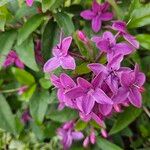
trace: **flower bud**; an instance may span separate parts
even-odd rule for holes
[[[87,41],[86,35],[81,31],[79,29],[77,32],[78,38],[82,41],[86,43]]]
[[[83,147],[86,147],[84,148],[88,147],[89,143],[89,137],[86,137],[83,142]]]
[[[96,138],[94,130],[93,129],[90,135],[90,142],[93,144],[95,144],[96,140]]]
[[[107,138],[108,136],[108,135],[105,129],[101,129],[101,133],[104,138]]]

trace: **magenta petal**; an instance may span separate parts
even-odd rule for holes
[[[66,92],[65,94],[68,98],[75,99],[84,95],[85,94],[83,89],[80,87],[76,87],[74,88],[73,88],[67,91]]]
[[[63,88],[63,86],[61,84],[60,80],[56,75],[52,74],[50,77],[50,79],[53,85],[58,88]]]
[[[102,21],[108,21],[112,19],[113,17],[113,13],[107,12],[106,12],[102,14],[101,13],[100,17]]]
[[[86,90],[92,87],[91,83],[90,83],[86,80],[84,78],[78,77],[77,80],[78,85],[83,89]]]
[[[138,49],[139,47],[139,43],[135,38],[135,37],[131,35],[126,33],[127,34],[123,34],[123,36],[125,39],[126,40],[132,45],[136,48]]]
[[[83,139],[84,136],[82,132],[72,132],[72,138],[75,140],[79,140]]]
[[[108,40],[109,38],[109,40],[112,44],[116,44],[115,36],[110,32],[109,31],[105,31],[103,34],[103,39],[104,39]]]
[[[137,82],[138,86],[142,86],[144,83],[146,79],[145,74],[141,72],[140,71],[136,77],[135,82],[136,84]]]
[[[31,7],[33,3],[34,0],[26,0],[26,2],[27,6]]]
[[[92,20],[92,28],[94,32],[98,32],[101,28],[101,21],[99,16],[95,16]]]
[[[68,87],[68,89],[72,88],[76,86],[75,82],[71,79],[73,78],[70,78],[67,74],[63,73],[60,75],[60,80],[64,88],[67,89]]]
[[[114,21],[112,27],[112,29],[123,32],[126,32],[126,23],[120,20],[118,21]]]
[[[101,86],[104,80],[104,75],[102,71],[101,73],[100,73],[92,80],[92,84],[94,88],[98,87],[102,87]]]
[[[15,60],[15,63],[18,68],[24,69],[24,65],[22,61],[21,61],[19,58]]]
[[[133,52],[134,51],[134,47],[126,43],[122,43],[124,42],[116,44],[113,48],[116,52],[116,53],[120,54],[118,53],[125,55],[127,55]]]
[[[112,105],[106,104],[99,104],[99,110],[102,114],[102,115],[106,116],[111,113],[112,109]]]
[[[98,36],[95,36],[91,38],[92,41],[96,43],[98,43],[101,39],[102,41],[102,38]]]
[[[97,103],[104,104],[113,104],[113,101],[106,95],[104,91],[103,91],[99,88],[98,87],[92,95],[92,97]]]
[[[62,58],[61,57],[61,62],[60,62],[63,69],[69,69],[74,70],[76,66],[74,58],[69,55],[66,56]]]
[[[95,14],[90,10],[84,10],[86,11],[82,11],[80,14],[80,16],[87,20],[91,20],[94,16]]]
[[[44,69],[43,67],[44,72],[48,73],[54,70],[60,66],[60,62],[58,58],[54,57],[50,59],[44,64]]]
[[[86,147],[84,148],[88,147],[89,143],[89,137],[86,137],[83,142],[83,147]]]
[[[99,10],[100,12],[101,6],[96,0],[95,0],[94,0],[92,6],[92,10],[97,13]]]
[[[105,39],[100,40],[97,44],[97,47],[103,52],[109,53],[111,50],[109,41]]]
[[[138,90],[137,88],[132,88],[130,91],[129,97],[128,97],[131,104],[135,106],[136,107],[140,108],[142,105],[142,98],[141,94]]]

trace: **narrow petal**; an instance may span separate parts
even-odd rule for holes
[[[26,2],[27,6],[31,7],[33,3],[34,0],[26,0]]]
[[[92,28],[94,32],[98,32],[101,28],[101,21],[99,16],[95,16],[92,20]]]
[[[72,80],[72,78],[67,75],[68,74],[62,73],[60,76],[60,81],[64,88],[66,89],[70,89],[76,86],[75,82]]]
[[[91,38],[92,41],[96,43],[98,43],[101,39],[102,41],[102,38],[98,36],[95,36]]]
[[[89,137],[86,137],[83,142],[83,147],[86,148],[88,147],[89,143]]]
[[[84,136],[82,132],[72,132],[72,138],[75,140],[79,140],[83,139]]]
[[[98,103],[103,104],[113,104],[113,101],[103,92],[105,91],[103,91],[99,88],[98,87],[92,95],[91,95],[94,100]]]
[[[94,12],[98,12],[101,8],[101,5],[95,0],[94,0],[92,5],[92,9]]]
[[[65,92],[65,94],[68,98],[75,99],[84,95],[85,94],[84,90],[80,87],[77,87],[73,88]]]
[[[78,85],[82,88],[82,89],[87,90],[92,87],[91,83],[90,83],[86,80],[84,78],[78,77],[77,80]]]
[[[74,70],[76,66],[74,58],[69,55],[66,56],[61,58],[61,62],[60,62],[63,69],[69,69]]]
[[[125,55],[127,55],[133,52],[135,48],[132,46],[126,43],[123,42],[121,43],[116,44],[113,48],[116,54],[120,54],[118,53]]]
[[[15,63],[18,68],[24,69],[24,65],[22,61],[21,61],[19,58],[15,60]]]
[[[128,96],[130,103],[136,107],[140,108],[142,105],[142,98],[141,94],[138,90],[137,88],[133,88],[130,90],[129,97]]]
[[[108,39],[106,40],[110,39],[109,40],[112,44],[116,44],[115,36],[111,33],[111,32],[107,31],[103,33],[103,39]]]
[[[112,29],[123,32],[123,33],[126,32],[126,23],[120,20],[118,21],[114,21],[112,27]]]
[[[59,79],[56,75],[52,74],[50,77],[50,79],[53,85],[58,88],[63,88],[63,87],[60,81],[60,77]]]
[[[58,58],[61,52],[61,49],[59,49],[58,45],[56,46],[52,49],[52,54],[57,57],[58,55]]]
[[[63,55],[67,55],[68,51],[72,41],[72,37],[70,36],[68,37],[67,37],[62,40],[61,47]]]
[[[92,80],[92,84],[94,88],[99,87],[101,87],[102,84],[105,78],[104,79],[104,74],[105,73],[101,72]]]
[[[99,110],[102,114],[102,115],[106,116],[111,113],[112,109],[112,105],[108,104],[99,104]]]
[[[54,70],[60,66],[60,62],[58,58],[54,57],[50,59],[44,64],[44,69],[43,67],[44,72],[48,73]]]
[[[101,72],[103,72],[107,74],[107,72],[108,72],[106,67],[104,65],[97,63],[90,63],[92,64],[88,64],[88,68],[92,71],[94,71],[92,72],[96,75],[100,73]]]
[[[80,16],[87,20],[91,20],[94,16],[95,14],[90,10],[84,10],[86,11],[82,11],[80,14]]]
[[[138,49],[139,47],[139,43],[135,38],[135,37],[131,35],[126,33],[127,34],[123,34],[123,36],[125,39],[126,40],[132,45],[136,48]]]
[[[103,39],[101,40],[95,45],[103,52],[109,53],[111,51],[110,44],[109,40],[107,39]]]
[[[108,21],[112,19],[113,17],[113,13],[107,12],[103,13],[100,15],[101,20],[104,21]]]
[[[138,86],[142,86],[145,82],[146,78],[144,73],[141,72],[140,71],[136,77],[135,82]]]

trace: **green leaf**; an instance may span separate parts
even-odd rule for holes
[[[59,12],[53,16],[55,17],[55,18],[60,28],[62,28],[64,32],[66,35],[70,35],[74,32],[75,28],[73,23],[70,17],[70,16],[65,13],[61,12]]]
[[[30,112],[33,118],[38,124],[41,124],[43,121],[48,105],[49,101],[49,95],[48,91],[36,91],[32,97],[30,101]]]
[[[16,129],[15,119],[8,104],[3,95],[0,94],[0,128],[4,129],[5,130],[14,134],[15,136],[17,132]]]
[[[68,108],[66,108],[60,111],[58,110],[55,111],[50,114],[49,113],[49,118],[54,121],[59,122],[64,122],[74,119],[78,116],[76,111]]]
[[[39,81],[40,85],[45,89],[49,89],[52,85],[52,83],[50,82],[51,81],[44,78],[41,78]]]
[[[5,15],[0,15],[0,30],[4,31],[4,27],[6,22],[6,18]]]
[[[83,120],[78,120],[76,123],[75,128],[77,131],[81,131],[85,129],[87,126],[87,122],[81,121]]]
[[[117,4],[116,4],[115,0],[107,0],[112,6],[114,9],[116,13],[118,19],[121,19],[123,15],[121,14],[123,14],[121,10]]]
[[[0,7],[3,6],[9,2],[13,0],[1,0],[0,3]]]
[[[18,45],[22,44],[22,42],[23,42],[29,37],[31,33],[35,31],[40,25],[43,21],[44,17],[43,15],[38,14],[32,17],[25,23],[21,29],[19,29],[18,37],[17,42]]]
[[[13,73],[15,77],[18,81],[19,82],[24,85],[33,85],[31,84],[35,83],[35,79],[34,79],[33,75],[26,71],[25,70],[13,67],[12,69],[11,67],[12,73]]]
[[[136,37],[136,38],[139,42],[142,47],[148,50],[150,50],[150,34],[138,34]]]
[[[110,134],[114,134],[117,133],[126,127],[137,118],[140,114],[142,110],[131,106],[131,107],[126,108],[123,113],[121,113],[119,114],[117,119],[115,123],[110,131]]]
[[[0,35],[0,55],[1,53],[0,62],[0,70],[5,59],[5,57],[11,49],[12,48],[16,38],[17,34],[15,31],[8,31],[6,32],[5,32],[1,34]]]
[[[16,44],[15,49],[16,50],[19,56],[19,57],[24,64],[30,68],[35,71],[39,71],[38,67],[35,60],[34,45],[33,40],[31,37],[29,38],[20,45],[18,47]]]
[[[98,147],[102,150],[123,150],[123,149],[116,145],[112,143],[105,139],[101,138],[97,138],[97,143]]]
[[[132,12],[130,17],[131,19],[131,20],[128,25],[128,28],[135,28],[140,27],[145,25],[149,25],[150,23],[150,4],[148,4],[144,6],[136,9]]]
[[[51,52],[54,45],[55,44],[59,41],[56,40],[59,38],[56,38],[60,36],[58,35],[57,37],[57,32],[58,26],[56,22],[55,22],[51,19],[46,25],[43,32],[42,37],[42,43],[41,41],[42,45],[42,55],[46,61],[47,60],[50,58],[52,52]]]

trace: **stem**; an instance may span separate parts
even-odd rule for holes
[[[70,55],[83,60],[84,61],[88,61],[86,58],[76,53],[70,52],[69,53]]]
[[[150,113],[148,109],[146,108],[148,107],[143,106],[143,109],[144,111],[148,116],[150,119]]]
[[[9,93],[16,92],[21,88],[17,88],[15,89],[3,90],[0,91],[0,93]]]
[[[100,52],[98,56],[96,58],[95,62],[98,62],[104,54],[103,52]]]

